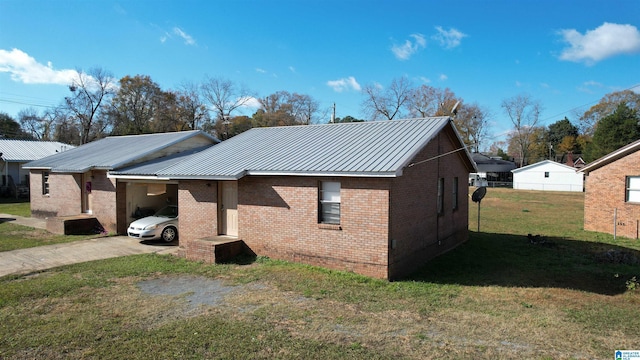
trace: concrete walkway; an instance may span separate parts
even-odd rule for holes
[[[107,237],[60,244],[49,245],[3,252],[0,252],[0,276],[12,274],[24,274],[59,266],[83,262],[144,253],[174,253],[178,248],[175,243],[149,242],[142,243],[138,240],[123,236]],[[46,228],[46,220],[19,217],[14,215],[0,214],[0,222],[8,222],[38,228]]]

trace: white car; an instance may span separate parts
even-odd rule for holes
[[[152,216],[145,217],[132,222],[129,226],[128,231],[128,237],[150,240],[155,239],[161,239],[166,242],[172,242],[178,238],[178,207],[174,205],[167,206],[158,211]]]

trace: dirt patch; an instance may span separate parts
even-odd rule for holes
[[[215,306],[226,304],[225,298],[230,295],[240,295],[249,291],[262,290],[264,286],[257,284],[253,284],[241,286],[233,286],[225,285],[222,280],[192,276],[182,276],[180,277],[169,277],[159,278],[141,281],[136,284],[139,289],[146,294],[154,296],[164,296],[183,297],[192,309],[202,306]]]

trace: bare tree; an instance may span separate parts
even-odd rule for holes
[[[364,112],[373,120],[377,120],[382,117],[388,120],[392,120],[397,116],[401,115],[401,111],[408,101],[412,93],[411,86],[411,82],[405,77],[393,79],[389,87],[385,88],[377,84],[371,84],[364,87],[363,91],[365,98],[362,104]]]
[[[316,121],[316,117],[319,111],[319,103],[309,95],[295,93],[290,96],[289,101],[292,106],[292,115],[294,116],[298,123],[308,125]]]
[[[254,92],[243,86],[237,86],[231,80],[216,77],[214,78],[207,76],[204,83],[201,86],[202,95],[209,104],[214,112],[216,120],[224,119],[230,117],[232,112],[245,105],[255,97]]]
[[[68,87],[72,95],[65,98],[66,109],[77,123],[80,130],[80,144],[84,144],[102,136],[107,126],[106,122],[99,118],[107,103],[113,94],[115,89],[113,76],[108,72],[100,68],[95,68],[86,73],[81,70],[77,70],[77,76]]]
[[[514,97],[503,100],[501,106],[511,121],[514,126],[513,142],[517,151],[521,167],[525,165],[531,146],[531,140],[536,130],[542,108],[540,102],[532,99],[530,95],[522,94]]]
[[[186,123],[188,123],[191,130],[201,129],[199,127],[209,120],[209,115],[206,106],[202,100],[198,86],[198,85],[191,83],[183,83],[180,87],[180,89],[177,94],[177,103],[181,113],[181,116]]]
[[[454,122],[466,146],[471,150],[479,153],[480,145],[487,135],[488,121],[490,114],[488,110],[480,106],[476,103],[469,105],[463,104],[461,103],[458,107],[457,113],[454,118]]]
[[[36,109],[32,107],[21,110],[18,114],[18,120],[23,131],[31,135],[35,139],[45,141],[50,141],[52,133],[52,124],[53,120],[45,114],[44,116],[39,115]]]
[[[427,85],[423,85],[417,88],[412,89],[409,97],[407,101],[407,105],[410,115],[414,117],[447,116],[452,115],[452,110],[456,103],[462,100],[457,98],[455,94],[448,88],[443,89],[432,87]]]

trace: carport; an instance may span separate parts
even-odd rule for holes
[[[170,181],[122,180],[118,180],[118,186],[124,187],[125,206],[124,211],[126,217],[123,230],[126,232],[126,228],[132,221],[152,214],[164,207],[168,205],[178,205],[177,199],[178,193],[178,183]],[[120,233],[120,221],[118,227]],[[121,209],[118,208],[119,214]]]
[[[178,205],[178,181],[156,176],[157,171],[182,160],[186,157],[202,150],[207,147],[202,147],[175,154],[125,168],[110,171],[108,177],[116,180],[117,226],[118,234],[126,234],[128,226],[132,221],[156,211],[168,205]]]

